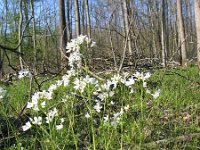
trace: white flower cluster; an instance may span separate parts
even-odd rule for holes
[[[114,100],[116,95],[121,93],[116,93],[119,84],[123,86],[129,91],[129,94],[134,94],[135,91],[134,86],[137,83],[142,83],[143,88],[146,89],[146,93],[151,95],[155,100],[159,95],[161,90],[157,90],[153,95],[150,90],[147,89],[147,79],[152,75],[149,73],[143,73],[137,72],[131,76],[129,73],[124,73],[121,75],[118,74],[113,76],[109,79],[104,82],[100,82],[96,79],[87,75],[82,77],[75,68],[80,66],[74,64],[77,60],[81,65],[81,56],[80,52],[81,44],[85,42],[92,44],[91,40],[86,37],[82,35],[76,39],[72,40],[67,46],[68,52],[70,52],[69,60],[71,68],[67,73],[67,74],[62,77],[62,79],[57,81],[56,84],[52,84],[46,91],[38,92],[34,93],[30,102],[27,103],[27,109],[30,109],[36,113],[40,111],[44,112],[44,107],[47,112],[45,112],[45,118],[43,118],[39,115],[29,119],[29,121],[21,128],[25,131],[29,129],[34,125],[41,125],[43,122],[48,124],[53,122],[54,118],[59,116],[59,111],[56,107],[51,107],[51,109],[47,108],[46,109],[48,101],[52,100],[54,92],[58,87],[62,86],[66,87],[70,86],[70,92],[62,94],[67,98],[61,102],[67,102],[68,97],[73,96],[77,93],[81,95],[90,95],[92,102],[90,106],[90,109],[86,108],[87,110],[85,114],[85,118],[89,119],[93,116],[100,114],[105,117],[102,118],[104,122],[110,123],[110,125],[116,126],[119,122],[121,117],[123,116],[124,112],[127,112],[130,108],[129,104],[124,105],[120,108],[118,107],[112,110],[112,107],[115,107],[120,100],[116,101]],[[60,124],[56,124],[55,127],[58,130],[62,129],[63,127],[64,118],[60,118]],[[111,107],[111,111],[107,114],[106,107]],[[91,93],[88,93],[88,88],[92,88]]]
[[[28,102],[27,105],[27,109],[30,109],[36,112],[40,111],[42,108],[42,111],[44,111],[43,108],[47,107],[46,106],[47,100],[51,100],[53,98],[52,96],[54,92],[54,90],[61,86],[61,85],[66,86],[68,86],[71,76],[74,76],[75,74],[73,70],[71,70],[67,72],[67,74],[62,77],[62,80],[59,80],[55,83],[57,84],[52,84],[48,89],[47,91],[43,90],[42,92],[37,92],[32,95],[32,97],[31,102]],[[39,116],[39,117],[30,118],[28,122],[23,126],[22,127],[23,131],[25,131],[31,128],[32,126],[32,124],[37,125],[41,125],[42,123],[43,118]],[[55,118],[54,117],[58,116],[58,110],[55,108],[54,108],[48,112],[46,112],[45,122],[48,123],[53,122],[51,121]],[[61,127],[57,125],[56,124],[56,128],[61,129]],[[61,122],[63,123],[63,118]]]
[[[82,35],[81,35],[75,39],[72,39],[71,42],[67,43],[66,50],[67,48],[67,53],[70,53],[68,60],[69,62],[69,66],[72,68],[76,67],[80,68],[81,67],[82,55],[80,52],[81,46],[84,43],[86,43],[88,47],[93,47],[97,44],[94,42],[86,36]]]
[[[23,78],[27,76],[31,76],[31,73],[29,69],[23,69],[18,72],[18,77],[19,79]]]
[[[4,98],[7,92],[8,91],[4,90],[1,86],[0,89],[0,99]]]

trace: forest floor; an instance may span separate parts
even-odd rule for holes
[[[75,76],[70,79],[71,81],[65,86],[61,85],[57,80],[64,82],[66,81],[62,77],[42,76],[35,77],[37,84],[33,78],[32,82],[28,76],[19,80],[14,80],[8,85],[0,85],[7,92],[0,101],[0,149],[74,149],[165,149],[200,149],[200,77],[199,72],[196,66],[191,66],[185,68],[167,69],[153,70],[149,79],[145,73],[138,78],[138,74],[130,73],[126,77],[122,77],[127,81],[124,81],[118,77],[112,75],[108,75],[108,79],[112,80],[112,84],[108,85],[108,80],[104,81],[97,81],[90,77],[80,77]],[[41,86],[41,90],[53,89],[53,94],[51,98],[44,94],[44,90],[37,102],[40,106],[36,112],[33,103],[33,93],[38,92],[38,84],[47,79]],[[50,85],[57,83],[56,89]],[[25,107],[29,101],[29,109]],[[29,122],[32,125],[25,124]],[[131,83],[132,79],[136,80]],[[113,81],[117,81],[116,85]],[[82,81],[85,81],[85,85]],[[83,86],[83,90],[80,86]]]

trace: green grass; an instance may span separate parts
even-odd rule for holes
[[[66,102],[60,102],[67,95],[73,93],[72,86],[58,88],[54,93],[54,99],[47,105],[54,106],[59,110],[59,116],[65,118],[64,129],[56,131],[53,125],[59,123],[59,118],[55,119],[53,124],[45,125],[41,127],[35,126],[29,130],[24,132],[21,130],[21,126],[24,125],[30,116],[34,116],[30,110],[26,110],[19,119],[19,114],[29,98],[30,92],[30,82],[28,78],[18,80],[7,86],[2,87],[8,91],[6,96],[0,103],[1,107],[0,114],[0,127],[1,131],[0,136],[0,143],[1,149],[19,149],[23,147],[26,149],[114,149],[176,149],[197,149],[200,144],[199,137],[200,139],[200,85],[194,82],[200,82],[199,72],[196,67],[189,67],[185,68],[155,70],[152,76],[148,82],[148,86],[153,91],[161,88],[161,93],[159,98],[155,99],[145,94],[140,85],[136,88],[137,94],[130,94],[127,88],[120,85],[115,92],[116,93],[112,98],[108,98],[104,104],[103,113],[94,113],[88,120],[84,117],[86,112],[90,112],[93,106],[92,95],[93,86],[88,87],[84,93],[68,97]],[[129,104],[130,109],[124,113],[117,126],[112,126],[108,123],[103,123],[103,114],[107,114],[113,112],[118,112],[121,107]],[[56,81],[49,80],[42,88],[43,90]],[[111,100],[115,101],[115,105],[110,107],[109,103]],[[38,89],[34,82],[33,91]],[[155,141],[160,141],[160,144],[155,144]],[[40,81],[45,80],[41,76]],[[41,111],[39,115],[45,115]],[[184,138],[180,136],[185,136]]]

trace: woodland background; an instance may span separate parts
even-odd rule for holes
[[[189,62],[196,61],[199,44],[199,15],[199,0],[107,0],[0,0],[0,46],[1,50],[0,55],[0,71],[1,77],[5,74],[18,71],[25,68],[33,69],[37,73],[57,72],[61,69],[66,66],[65,59],[67,42],[81,34],[90,36],[97,44],[95,48],[88,52],[90,56],[90,69],[97,70],[118,68],[121,64],[122,68],[127,66],[135,68],[139,66],[148,67],[157,66],[180,65],[185,66]]]

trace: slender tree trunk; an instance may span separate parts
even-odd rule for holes
[[[123,4],[122,0],[120,0],[120,9],[122,17],[122,32],[125,37],[126,32],[125,34],[125,22],[124,13]]]
[[[82,7],[81,16],[82,26],[81,31],[83,32],[81,32],[84,36],[86,31],[85,30],[85,0],[82,0],[81,3]]]
[[[88,0],[85,0],[86,9],[87,23],[87,34],[90,39],[91,37],[91,31],[90,18],[89,9]]]
[[[33,43],[33,51],[34,55],[33,53],[34,57],[33,55],[34,58],[33,65],[34,72],[36,73],[36,67],[37,59],[36,44],[36,25],[35,21],[34,6],[34,2],[35,1],[31,0],[30,4],[31,8],[31,12],[33,19],[32,21],[33,25],[33,33],[32,37]]]
[[[80,19],[79,6],[78,0],[75,0],[75,7],[76,21],[76,33],[78,37],[81,33],[80,24]]]
[[[127,4],[127,0],[124,0],[124,14],[125,18],[126,30],[126,34],[128,37],[127,36],[128,40],[128,50],[129,56],[132,56],[132,52],[131,39],[130,32],[128,33],[130,26],[128,14],[128,11],[127,6],[128,8]]]
[[[72,0],[68,0],[66,1],[67,7],[67,23],[68,29],[67,27],[68,31],[69,38],[68,40],[69,42],[72,38],[72,29],[70,15],[72,9],[71,8],[71,4],[72,6],[71,1]]]
[[[165,0],[162,0],[162,6],[161,10],[162,14],[161,21],[161,38],[162,52],[162,56],[161,54],[162,58],[162,64],[165,68],[166,64],[166,37],[165,39],[166,31],[166,18],[165,14],[166,16],[165,12],[165,8],[166,10],[165,5]]]
[[[22,24],[23,20],[22,7],[22,0],[20,0],[19,3],[19,18],[18,33],[18,42],[20,42],[20,40],[22,37]],[[19,58],[20,68],[23,69],[23,65],[22,58],[20,55]],[[19,52],[22,52],[22,46],[20,45],[18,49]]]
[[[181,3],[182,5],[182,0],[177,0],[177,18],[178,30],[179,36],[178,34],[178,39],[181,50],[181,62],[182,66],[186,66],[186,51],[185,38],[183,25],[182,10]]]
[[[200,70],[200,9],[199,0],[194,0],[194,4],[195,10],[194,8],[195,12],[195,21],[196,29],[197,43],[197,62],[199,70]]]
[[[66,50],[65,46],[66,48],[67,38],[66,25],[65,10],[65,5],[64,0],[59,0],[59,10],[60,24],[59,23],[60,27],[60,40],[61,56],[61,60],[62,64],[60,65],[64,66],[66,62],[65,63],[64,56],[66,54]]]

